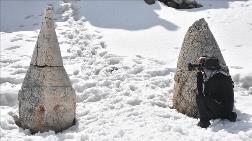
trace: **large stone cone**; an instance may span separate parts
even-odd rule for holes
[[[207,23],[204,19],[200,19],[193,24],[186,33],[178,59],[177,68],[175,76],[175,82],[173,100],[173,104],[177,111],[192,117],[198,117],[198,110],[196,104],[196,94],[198,93],[197,88],[197,83],[196,77],[197,71],[188,71],[188,63],[197,63],[197,60],[199,57],[204,55],[217,57],[220,61],[221,64],[225,65],[225,62],[217,43],[214,37],[209,28]]]
[[[65,129],[73,125],[75,120],[76,106],[76,95],[74,90],[71,85],[69,78],[64,68],[59,46],[57,38],[55,31],[53,19],[53,11],[51,7],[48,7],[45,11],[42,24],[41,30],[35,47],[30,66],[23,82],[22,87],[18,94],[19,106],[19,123],[21,127],[31,129],[32,132],[42,132],[52,130],[57,132]]]

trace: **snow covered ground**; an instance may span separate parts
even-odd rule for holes
[[[154,141],[170,140],[193,141],[252,141],[252,64],[251,50],[252,42],[252,1],[239,0],[225,1],[201,0],[203,8],[188,10],[177,10],[163,6],[160,2],[150,6],[140,0],[132,1],[77,1],[66,3],[59,1],[50,1],[46,0],[40,1],[1,0],[1,27],[0,32],[1,40],[1,56],[0,63],[1,67],[0,82],[0,140],[23,140],[27,141],[34,140],[78,140],[82,141],[89,140],[96,141],[127,140]],[[172,109],[172,92],[174,83],[173,77],[180,48],[185,34],[189,26],[196,20],[203,17],[206,19],[221,49],[235,82],[235,110],[238,114],[238,121],[234,123],[224,120],[213,120],[211,126],[207,129],[202,129],[196,126],[197,119],[190,118]],[[28,130],[24,130],[15,125],[12,115],[18,114],[18,107],[17,94],[29,65],[41,24],[42,11],[47,4],[52,4],[56,12],[55,16],[56,28],[65,67],[77,94],[77,115],[78,121],[76,125],[61,133],[48,132],[31,135]]]

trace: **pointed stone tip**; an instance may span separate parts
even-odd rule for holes
[[[45,8],[44,13],[44,18],[47,18],[52,19],[53,17],[53,7],[50,5],[49,5]]]
[[[207,23],[205,19],[203,18],[200,19],[195,22],[196,24],[196,22],[201,23]]]
[[[202,18],[194,22],[192,26],[190,27],[191,31],[193,29],[199,30],[203,29],[207,29],[208,28],[208,24],[204,18]]]
[[[44,11],[43,19],[41,28],[37,41],[33,54],[31,64],[37,66],[63,66],[63,63],[61,54],[57,37],[55,30],[53,16],[53,8],[52,6],[48,6]]]

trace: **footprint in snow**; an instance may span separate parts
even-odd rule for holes
[[[10,42],[14,42],[24,39],[22,38],[14,38],[10,40]]]
[[[35,40],[27,39],[24,41],[31,42],[35,42]]]
[[[136,98],[137,99],[130,99],[127,101],[127,105],[128,104],[132,106],[140,105],[142,101],[143,100],[140,100]]]
[[[11,50],[16,49],[21,47],[19,46],[13,46],[5,49],[6,50]]]
[[[100,44],[102,48],[106,48],[107,46],[105,42],[103,41],[101,41]]]
[[[18,34],[15,36],[20,37],[24,37],[24,34]]]

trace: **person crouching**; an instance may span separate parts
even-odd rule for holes
[[[218,59],[214,57],[211,57],[203,56],[198,59],[198,64],[189,64],[188,69],[189,67],[189,70],[197,67],[199,71],[198,70],[197,77],[197,83],[198,95],[196,95],[196,102],[199,114],[200,120],[198,124],[197,125],[203,128],[205,128],[209,127],[211,119],[215,119],[219,118],[223,119],[227,119],[232,122],[236,122],[237,114],[233,112],[234,104],[234,96],[233,87],[234,87],[232,79],[230,75],[227,67],[220,64]]]

